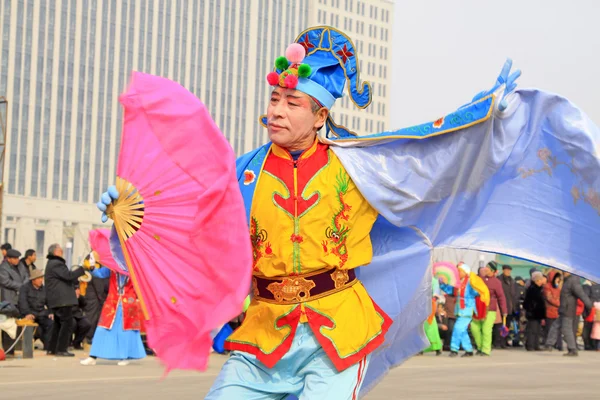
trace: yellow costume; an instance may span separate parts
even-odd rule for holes
[[[342,370],[358,362],[382,343],[391,320],[372,300],[361,283],[348,277],[348,271],[370,263],[372,258],[371,229],[377,217],[377,213],[362,196],[333,152],[326,145],[316,142],[295,161],[287,150],[272,145],[259,174],[251,209],[250,227],[254,259],[254,298],[247,312],[244,324],[229,337],[226,347],[231,350],[241,350],[255,355],[268,367],[274,366],[290,347],[298,323],[307,323],[338,370]],[[300,295],[281,284],[267,286],[274,296],[271,301],[258,296],[257,279],[269,279],[288,277],[304,292]],[[330,274],[336,289],[327,292],[322,296],[312,296],[309,291],[316,285],[302,278],[320,273]]]

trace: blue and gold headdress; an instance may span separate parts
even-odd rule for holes
[[[299,90],[315,99],[321,106],[331,109],[337,99],[342,97],[343,91],[347,88],[351,101],[359,108],[364,109],[371,103],[372,97],[370,84],[359,80],[359,65],[355,47],[350,38],[340,31],[332,27],[320,26],[307,29],[299,35],[294,44],[290,45],[286,51],[286,56],[277,58],[274,71],[268,74],[267,79],[270,85]],[[326,121],[327,136],[333,135],[338,137],[357,136],[354,132],[334,123],[330,115]],[[265,116],[261,121],[266,125]]]

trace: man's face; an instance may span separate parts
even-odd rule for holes
[[[534,281],[534,282],[536,286],[541,287],[545,282],[545,278],[539,278]]]
[[[33,279],[32,282],[33,286],[36,288],[42,287],[44,279],[43,277],[38,277],[40,278]]]
[[[54,252],[54,255],[58,257],[63,257],[63,250],[60,246],[56,248]]]
[[[7,258],[8,263],[14,266],[18,265],[19,261],[19,259],[17,258],[9,257],[11,258]]]
[[[310,143],[315,136],[315,129],[323,125],[327,116],[327,111],[323,109],[315,114],[312,110],[309,96],[297,90],[280,88],[275,88],[272,93],[267,112],[268,134],[271,141],[279,146],[291,151],[298,150],[304,150],[306,147],[306,143]]]
[[[486,267],[482,267],[479,271],[479,276],[482,277],[482,278],[491,276],[492,272],[490,268]]]
[[[507,269],[503,269],[503,271],[502,272],[505,277],[510,277],[511,275],[511,270]]]
[[[3,258],[7,257],[6,256],[7,250],[3,249],[1,250]]]
[[[29,262],[30,263],[35,263],[37,259],[37,257],[36,253],[33,253],[29,258],[28,256]]]

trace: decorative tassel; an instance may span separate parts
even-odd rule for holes
[[[270,72],[267,76],[267,80],[270,86],[275,86],[279,84],[279,74],[278,74],[275,72]]]
[[[305,57],[306,53],[305,48],[301,44],[297,43],[291,43],[287,48],[285,53],[288,60],[293,64],[300,64]]]
[[[310,66],[307,64],[301,64],[298,68],[298,76],[304,78],[308,78],[310,75],[312,71]]]
[[[297,87],[298,81],[298,77],[292,74],[290,74],[286,76],[284,82],[286,87],[291,89],[295,89]]]
[[[277,58],[275,62],[275,68],[280,71],[283,71],[289,68],[289,63],[286,57],[282,56],[281,56]]]

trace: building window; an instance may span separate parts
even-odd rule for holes
[[[45,254],[44,251],[45,247],[44,245],[45,235],[45,231],[43,230],[36,230],[36,250],[37,254]]]

